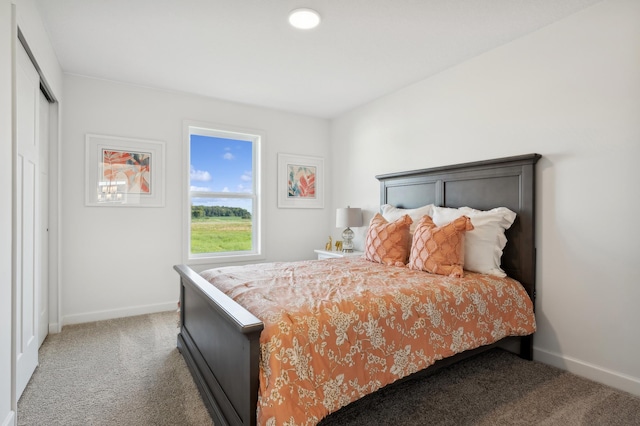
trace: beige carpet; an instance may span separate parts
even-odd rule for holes
[[[431,376],[387,387],[346,407],[323,420],[321,426],[372,425],[448,425],[454,426],[469,425],[477,426],[512,425],[581,426],[627,426],[640,425],[640,398],[621,392],[538,362],[527,361],[500,349],[495,349],[437,372]]]
[[[40,364],[18,403],[18,425],[180,425],[212,425],[211,420],[181,355],[176,349],[177,313],[171,312],[68,326],[64,327],[61,333],[48,336],[40,350]]]
[[[18,404],[18,425],[212,425],[211,421],[183,359],[175,347],[177,330],[175,313],[162,313],[65,327],[60,334],[49,336],[40,350],[40,364]],[[500,350],[494,350],[426,377],[393,385],[348,406],[323,420],[322,426],[373,425],[640,425],[640,398],[601,385],[539,363],[526,361]]]

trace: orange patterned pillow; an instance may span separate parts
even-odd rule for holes
[[[390,223],[378,213],[371,219],[369,228],[366,235],[365,252],[365,258],[371,261],[381,263],[387,265],[404,266],[408,259],[410,240],[410,235],[409,231],[412,221],[408,214]]]
[[[430,216],[424,216],[419,222],[414,233],[411,250],[409,264],[410,269],[427,271],[431,273],[453,277],[462,277],[464,261],[464,235],[466,231],[470,231],[474,229],[469,217],[462,216],[443,226],[439,227],[435,226]]]

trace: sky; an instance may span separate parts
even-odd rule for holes
[[[252,155],[252,142],[199,135],[191,135],[191,144],[190,185],[191,191],[199,191],[245,193],[251,193],[253,184],[252,173],[253,164]],[[251,211],[251,199],[193,199],[193,205],[220,205],[245,208]]]

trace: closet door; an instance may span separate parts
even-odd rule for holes
[[[40,99],[39,76],[23,47],[18,43],[16,63],[16,117],[17,121],[14,200],[14,235],[15,241],[14,266],[16,285],[15,334],[16,342],[16,398],[20,397],[37,365],[39,342],[38,334],[40,263],[40,226],[39,173],[39,105]]]

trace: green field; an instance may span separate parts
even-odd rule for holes
[[[204,218],[192,218],[191,225],[191,253],[197,254],[202,253],[212,253],[236,251],[248,251],[252,249],[252,224],[251,219],[243,219],[236,217],[208,217]]]

